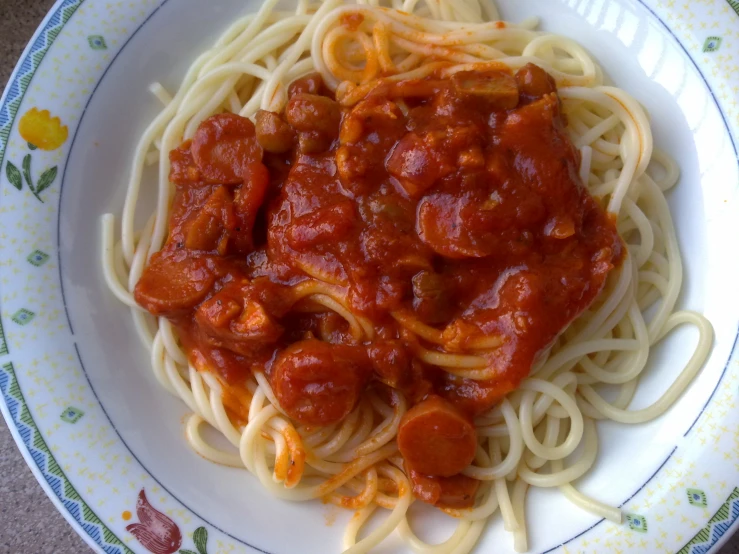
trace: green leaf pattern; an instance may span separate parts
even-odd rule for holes
[[[57,168],[55,165],[54,167],[47,169],[40,177],[37,184],[36,191],[38,193],[40,193],[49,187],[53,182],[56,177],[57,173]]]
[[[22,188],[22,177],[20,172],[16,166],[9,161],[8,160],[6,167],[6,174],[9,181],[16,189],[21,190]]]
[[[194,531],[193,536],[193,540],[197,549],[198,549],[199,554],[207,554],[207,547],[208,533],[205,527],[201,526]]]
[[[208,532],[205,527],[201,526],[196,529],[193,533],[193,541],[198,552],[188,549],[180,549],[178,554],[207,554],[207,548]]]
[[[22,190],[24,178],[30,191],[41,203],[45,202],[39,194],[50,187],[56,179],[58,172],[58,167],[54,166],[45,170],[40,176],[36,185],[34,183],[31,168],[31,164],[32,158],[30,152],[24,156],[22,163],[22,173],[16,165],[9,161],[6,163],[6,176],[11,185],[18,190]]]
[[[29,187],[32,191],[34,190],[32,177],[31,174],[31,154],[27,154],[24,158],[22,164],[23,174]]]

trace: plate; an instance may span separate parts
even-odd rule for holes
[[[268,496],[247,472],[216,466],[198,457],[185,445],[183,422],[187,408],[158,387],[126,309],[107,291],[100,267],[100,215],[120,211],[135,140],[160,107],[146,88],[155,79],[174,91],[192,59],[211,44],[235,16],[257,10],[257,0],[221,0],[209,3],[206,18],[199,0],[146,0],[112,3],[105,0],[61,0],[50,11],[23,54],[0,102],[0,408],[30,468],[60,511],[94,550],[107,553],[196,551],[202,554],[221,552],[314,553],[339,552],[343,525],[352,514],[319,503],[291,504]],[[583,491],[625,509],[623,525],[603,521],[570,505],[556,490],[532,492],[527,507],[530,552],[715,552],[739,524],[739,355],[737,351],[739,259],[735,252],[739,233],[739,59],[739,3],[734,0],[708,0],[684,4],[670,0],[500,0],[503,16],[514,21],[539,15],[543,29],[574,37],[596,57],[613,81],[636,97],[651,115],[656,143],[679,161],[683,176],[669,196],[686,268],[680,307],[702,311],[714,325],[716,336],[709,362],[670,412],[648,424],[631,428],[610,422],[600,424],[601,443],[597,466],[580,484]],[[656,349],[632,407],[639,407],[656,398],[684,362],[696,338],[690,330],[677,330]],[[152,515],[172,539],[168,545],[137,541],[130,529]],[[512,540],[497,521],[486,530],[477,551],[512,552]],[[441,515],[424,516],[419,523],[424,538],[441,540],[450,529]],[[398,552],[398,545],[389,543],[381,551]]]

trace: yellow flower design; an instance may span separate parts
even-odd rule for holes
[[[39,110],[34,107],[27,112],[21,117],[18,128],[22,138],[32,145],[43,150],[54,150],[60,147],[68,138],[68,127],[63,125],[59,117],[52,117],[48,110]]]

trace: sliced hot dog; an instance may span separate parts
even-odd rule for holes
[[[416,405],[407,412],[401,421],[397,438],[399,449],[410,469],[426,475],[448,477],[459,473],[471,463],[474,457],[477,444],[476,432],[472,423],[466,418],[449,402],[437,396],[431,396]]]

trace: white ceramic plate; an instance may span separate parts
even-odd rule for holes
[[[210,45],[233,17],[256,9],[259,0],[166,0],[145,0],[111,3],[107,0],[62,0],[53,7],[22,56],[0,104],[0,407],[30,467],[59,510],[95,550],[107,552],[265,552],[277,554],[338,552],[343,524],[351,514],[317,503],[291,504],[267,496],[247,472],[215,466],[198,457],[185,444],[182,421],[186,408],[157,386],[126,309],[107,292],[100,270],[99,217],[104,211],[120,212],[131,155],[138,136],[160,107],[146,88],[155,79],[174,91],[193,57]],[[679,161],[683,177],[669,196],[686,267],[681,307],[702,311],[713,323],[717,337],[709,362],[674,408],[653,423],[635,427],[600,423],[601,448],[597,466],[581,484],[583,490],[628,512],[622,526],[600,520],[571,506],[557,491],[533,491],[528,500],[530,552],[714,552],[739,521],[739,365],[736,341],[739,317],[739,193],[739,106],[739,1],[711,0],[687,3],[668,0],[501,0],[502,13],[512,21],[538,15],[545,29],[574,37],[593,53],[613,80],[644,104],[652,116],[656,143]],[[696,337],[679,329],[656,350],[633,405],[638,407],[657,397],[685,361]],[[141,544],[126,528],[141,519],[136,509],[142,491],[172,539],[170,545]],[[511,539],[496,522],[484,534],[477,552],[512,552]],[[443,518],[434,514],[421,523],[425,537],[441,539],[448,529]]]

